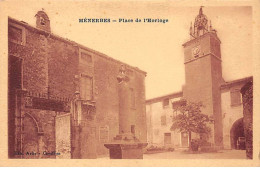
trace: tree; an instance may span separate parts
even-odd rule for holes
[[[211,129],[208,127],[208,123],[212,122],[211,121],[208,115],[202,113],[201,111],[201,107],[203,107],[202,103],[200,102],[197,103],[193,102],[186,102],[188,103],[179,106],[174,109],[174,110],[176,114],[172,116],[173,120],[173,123],[170,130],[174,131],[175,130],[179,130],[180,132],[184,132],[189,134],[189,148],[191,148],[191,132],[196,133],[202,135],[202,134],[206,135],[210,134]]]

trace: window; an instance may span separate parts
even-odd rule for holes
[[[240,90],[238,89],[234,89],[236,90],[232,90],[230,93],[231,102],[231,106],[237,106],[241,104],[241,97]]]
[[[171,144],[171,133],[164,133],[164,144]]]
[[[135,93],[133,88],[130,88],[130,94],[131,104],[131,108],[135,108],[135,103],[136,105],[135,101],[136,103],[135,98]]]
[[[80,86],[81,84],[80,89],[80,95],[82,99],[87,100],[92,100],[93,98],[93,81],[92,77],[86,76],[87,75],[82,75],[81,77]]]
[[[40,24],[44,26],[45,26],[46,22],[44,18],[42,17],[40,17]]]
[[[16,24],[11,23],[9,24],[8,33],[8,37],[9,41],[10,41],[17,44],[21,45],[25,45],[26,41],[26,39],[25,28],[21,26]]]
[[[80,63],[85,65],[92,66],[93,66],[93,58],[91,54],[91,53],[88,52],[88,51],[81,49],[79,51],[79,57]]]
[[[92,63],[92,56],[86,53],[82,52],[81,54],[81,58],[83,62],[90,63]]]
[[[162,103],[163,105],[163,107],[165,107],[169,106],[169,98],[165,98],[167,99],[164,99]]]
[[[9,58],[9,86],[10,90],[21,89],[23,88],[23,59],[18,57],[12,56],[14,55],[10,55]]]
[[[164,116],[161,116],[161,124],[162,126],[166,126],[166,115],[162,115]]]
[[[135,134],[135,125],[131,125],[131,133],[134,134]]]

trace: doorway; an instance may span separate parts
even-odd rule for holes
[[[15,157],[14,153],[15,149],[15,145],[16,141],[15,136],[15,120],[16,114],[15,116],[16,104],[16,94],[16,90],[18,89],[22,89],[22,58],[17,57],[10,55],[9,54],[8,61],[8,150],[9,158],[13,158]]]
[[[244,139],[245,138],[244,131],[243,118],[241,118],[234,122],[234,123],[231,128],[230,133],[231,148],[234,149],[244,149],[245,142]]]
[[[166,145],[170,145],[171,143],[171,133],[164,133],[164,143],[165,147]]]
[[[188,133],[184,132],[181,132],[181,146],[184,147],[188,147],[189,145],[189,137]]]

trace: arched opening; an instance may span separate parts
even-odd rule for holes
[[[230,135],[231,147],[233,149],[245,149],[244,136],[245,138],[244,131],[243,118],[241,118],[234,122],[234,125],[233,123],[232,127],[230,131]]]
[[[38,133],[39,127],[38,129],[38,124],[34,118],[33,116],[28,113],[26,113],[24,118],[23,121],[23,146],[22,151],[24,155],[23,156],[24,159],[33,159],[38,158],[39,147],[38,140]]]

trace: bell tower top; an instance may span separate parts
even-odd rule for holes
[[[190,28],[190,33],[191,39],[196,38],[209,32],[217,33],[216,32],[216,30],[212,29],[211,21],[209,21],[207,17],[207,16],[203,14],[203,9],[202,11],[203,6],[201,6],[199,12],[199,13],[195,19],[194,25],[192,27],[192,22]],[[209,22],[208,24],[208,20]]]
[[[43,8],[40,12],[39,10],[35,16],[36,18],[36,27],[46,31],[49,32],[51,32],[50,27],[50,21],[48,16],[44,11],[44,10]]]

